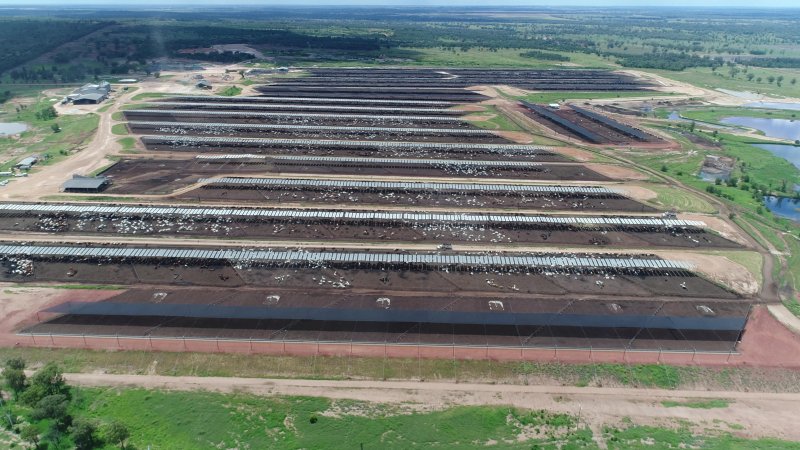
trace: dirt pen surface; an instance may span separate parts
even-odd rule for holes
[[[323,261],[308,261],[304,259],[277,262],[263,262],[214,259],[96,257],[60,256],[25,256],[3,255],[1,281],[18,282],[34,282],[55,281],[75,283],[104,283],[112,280],[119,284],[138,284],[233,287],[254,286],[281,289],[327,289],[337,292],[365,289],[371,292],[391,294],[406,292],[434,293],[481,292],[491,295],[499,294],[561,296],[626,296],[643,298],[664,297],[711,299],[738,299],[738,295],[687,270],[675,269],[581,269],[490,265],[470,267],[456,265],[412,264],[385,262],[351,264],[334,262],[333,256]],[[373,254],[369,252],[351,251],[344,254]],[[622,255],[623,258],[636,259],[640,255]],[[337,255],[337,252],[321,252],[320,255]],[[422,258],[429,253],[414,253]],[[65,253],[71,248],[82,247],[62,247]],[[504,252],[501,256],[516,256]]]
[[[583,165],[563,164],[545,164],[523,168],[468,165],[450,164],[392,164],[376,161],[371,163],[355,162],[318,162],[286,159],[256,158],[247,160],[227,159],[212,160],[200,159],[123,159],[102,173],[113,179],[113,184],[106,192],[122,194],[167,194],[195,183],[201,178],[228,175],[309,174],[334,175],[395,176],[407,178],[424,177],[446,177],[464,179],[507,179],[556,181],[561,180],[586,181],[608,181],[612,179]]]
[[[313,68],[308,76],[303,77],[274,80],[274,84],[257,88],[261,93],[276,90],[306,89],[310,86],[329,87],[333,90],[357,87],[370,91],[379,89],[409,92],[428,90],[432,92],[447,92],[448,89],[490,85],[508,85],[515,88],[533,90],[648,90],[651,86],[642,80],[623,72],[580,70],[478,69],[462,69],[450,68],[442,70],[429,68],[421,69],[335,68],[337,69]]]
[[[515,265],[506,253],[481,253],[490,263],[453,264],[468,253],[452,252],[446,243],[477,243],[502,250],[504,244],[589,245],[599,247],[741,248],[736,244],[701,227],[545,225],[545,221],[523,227],[436,220],[322,220],[314,217],[277,219],[131,214],[0,214],[0,231],[49,234],[73,242],[89,236],[102,242],[80,257],[73,246],[54,244],[58,251],[3,250],[0,282],[24,284],[33,292],[35,283],[101,284],[111,282],[136,289],[105,292],[74,291],[11,305],[11,317],[0,325],[23,333],[5,337],[21,345],[121,349],[465,359],[657,362],[684,364],[723,364],[753,361],[747,338],[793,346],[791,341],[774,336],[750,292],[741,295],[678,264],[653,257],[606,254],[609,266],[595,265],[599,253],[561,256],[589,261],[573,265]],[[462,117],[488,97],[462,87],[502,80],[557,90],[586,85],[598,90],[647,88],[618,73],[600,80],[595,73],[547,82],[533,71],[462,71],[455,77],[400,71],[320,71],[307,79],[285,80],[257,88],[265,97],[232,99],[177,97],[125,112],[133,131],[144,135],[145,158],[125,160],[105,172],[114,181],[110,193],[131,195],[168,194],[185,205],[337,205],[355,210],[370,207],[409,212],[426,207],[482,211],[488,208],[574,211],[576,216],[616,211],[651,213],[656,210],[614,190],[587,185],[636,175],[573,162],[593,157],[581,150],[515,145],[501,135],[479,130]],[[350,260],[325,256],[247,259],[245,250],[227,246],[224,255],[198,240],[180,249],[149,244],[137,258],[121,256],[113,236],[148,235],[152,241],[174,237],[295,240],[298,246],[363,245]],[[577,113],[572,118],[615,143],[625,136]],[[464,160],[474,164],[390,163],[363,160],[373,158]],[[411,242],[442,242],[439,253],[411,254]],[[453,178],[447,182],[423,186],[405,181],[410,177]],[[390,249],[372,250],[363,242],[392,242]],[[309,156],[362,157],[358,160],[300,159]],[[759,328],[742,332],[750,315]],[[518,180],[546,180],[550,186],[525,184]],[[228,160],[203,160],[194,156],[235,157]],[[171,256],[152,256],[151,250],[170,252]],[[637,259],[648,259],[655,265],[638,265]],[[486,161],[526,163],[503,166]],[[200,251],[218,255],[199,260]],[[765,355],[757,364],[775,364]],[[226,178],[262,174],[266,178]],[[349,253],[328,248],[317,253]],[[250,153],[246,162],[235,158]],[[463,181],[473,177],[485,183]]]
[[[213,122],[217,123],[258,124],[268,122],[272,124],[294,125],[380,127],[419,128],[479,129],[468,121],[460,117],[449,115],[434,115],[427,113],[423,115],[399,114],[404,111],[394,111],[390,114],[380,115],[356,111],[344,112],[327,112],[323,111],[303,112],[280,110],[274,112],[257,110],[251,111],[240,108],[222,109],[194,109],[188,110],[151,108],[152,105],[145,105],[147,109],[127,110],[123,113],[127,120],[147,121],[195,122],[200,123]]]
[[[358,157],[455,159],[474,160],[546,162],[566,162],[570,159],[540,146],[519,147],[513,146],[484,147],[468,144],[443,145],[439,146],[426,142],[409,143],[369,141],[354,142],[350,141],[325,141],[295,140],[287,143],[276,140],[258,139],[244,140],[232,138],[217,139],[213,137],[191,136],[187,137],[175,136],[143,136],[142,141],[148,150],[156,152],[173,152],[190,153],[195,155],[212,154],[230,154],[285,155]]]
[[[251,217],[238,215],[223,216],[203,213],[204,209],[185,207],[181,210],[196,214],[66,212],[0,211],[0,230],[20,233],[25,232],[60,233],[73,235],[214,237],[304,241],[426,242],[473,243],[483,242],[493,244],[509,243],[587,245],[598,247],[622,247],[733,248],[742,248],[740,244],[704,228],[688,226],[603,225],[537,222],[529,223],[512,223],[487,220],[483,222],[461,222],[458,215],[437,214],[426,218],[385,219],[367,218],[346,218],[340,213],[334,218],[325,218],[324,210],[315,218],[310,210],[288,210],[281,216]],[[626,216],[613,216],[624,220]],[[159,205],[151,205],[155,211]]]
[[[398,205],[432,207],[443,207],[502,208],[609,212],[613,211],[654,213],[656,209],[623,196],[610,193],[603,194],[523,193],[510,190],[506,191],[463,191],[384,189],[377,190],[354,188],[328,187],[324,189],[298,186],[265,186],[241,184],[228,184],[223,181],[216,181],[175,196],[179,199],[210,202],[257,203],[261,204],[267,202],[278,204],[284,203],[301,204],[351,204]]]
[[[519,107],[518,110],[541,125],[557,132],[575,139],[586,141],[596,144],[626,144],[647,143],[651,144],[666,143],[657,137],[641,131],[643,137],[637,139],[628,134],[622,132],[616,127],[585,116],[570,108],[563,108],[547,111],[564,121],[561,123],[523,107]],[[582,128],[593,134],[596,138],[590,139],[576,131],[573,127]],[[626,126],[613,119],[605,117],[608,122]]]
[[[259,128],[257,124],[250,125],[246,124],[221,123],[211,125],[207,123],[149,122],[129,122],[128,125],[132,132],[137,134],[178,135],[190,134],[196,136],[290,139],[334,139],[368,141],[415,142],[421,141],[451,143],[495,144],[512,143],[503,137],[490,131],[481,130],[410,128],[366,127],[350,127],[332,126],[328,127],[281,125],[272,125],[268,128]]]
[[[739,337],[751,304],[746,299],[688,271],[677,269],[567,269],[496,266],[455,267],[405,266],[399,263],[348,264],[324,258],[270,263],[240,260],[186,259],[142,258],[10,255],[3,259],[3,281],[100,283],[113,279],[117,284],[163,285],[159,290],[130,292],[104,303],[87,303],[79,297],[47,311],[61,316],[27,330],[39,334],[107,335],[112,333],[143,337],[182,337],[298,341],[485,346],[634,348],[682,350],[730,351]],[[237,288],[222,291],[186,289],[190,286]],[[627,255],[633,262],[641,256]]]
[[[22,306],[25,320],[0,322],[0,339],[8,345],[60,348],[81,348],[99,350],[133,350],[179,352],[221,352],[251,354],[408,358],[487,359],[502,361],[532,361],[574,363],[664,363],[680,365],[724,366],[733,365],[764,367],[800,368],[800,337],[785,328],[762,306],[754,307],[736,351],[705,352],[695,350],[672,352],[660,350],[632,350],[517,347],[468,347],[453,345],[434,346],[413,344],[406,345],[378,344],[271,341],[246,340],[167,338],[150,337],[142,339],[122,336],[41,335],[18,333],[21,329],[39,322],[36,317],[38,304],[31,300],[50,298],[52,303],[60,304],[75,298],[76,293],[85,300],[91,299],[87,293],[99,300],[114,296],[120,291],[68,291],[43,288],[13,288],[16,304]],[[782,352],[764,352],[763,348],[783,348]]]

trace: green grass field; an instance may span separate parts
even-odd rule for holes
[[[684,117],[688,119],[712,123],[719,123],[720,118],[735,116],[741,116],[763,118],[769,118],[793,120],[800,116],[800,111],[777,110],[739,107],[715,107],[711,108],[704,108],[681,110],[680,114]]]
[[[135,150],[136,143],[136,139],[133,137],[127,137],[116,140],[122,147],[122,151],[129,153]]]
[[[667,209],[675,208],[679,211],[686,212],[712,213],[716,210],[710,203],[694,194],[683,189],[665,185],[649,184],[644,186],[647,189],[654,191],[657,195],[656,199],[649,201],[662,208]]]
[[[237,86],[230,86],[218,92],[217,91],[217,95],[224,96],[236,96],[241,94],[242,90],[242,88]]]
[[[241,394],[230,395],[202,392],[170,392],[134,389],[80,389],[78,399],[90,416],[104,420],[116,419],[126,424],[132,432],[130,442],[134,448],[195,449],[234,448],[291,448],[324,449],[342,448],[391,449],[436,448],[459,449],[479,448],[493,442],[499,443],[491,448],[524,449],[556,439],[575,448],[595,448],[591,440],[591,432],[581,427],[576,430],[573,417],[537,412],[522,411],[504,407],[454,407],[432,412],[418,412],[410,405],[392,405],[308,397],[263,397]],[[525,438],[525,429],[532,426],[540,428],[541,438]]]
[[[781,450],[800,449],[800,444],[793,442],[784,441],[773,439],[747,440],[728,433],[713,435],[699,435],[691,430],[687,424],[682,424],[676,428],[662,428],[650,426],[639,426],[627,425],[619,428],[607,427],[602,431],[609,450],[652,450],[690,448],[712,450],[744,449]]]
[[[671,94],[659,92],[612,91],[604,91],[596,92],[586,91],[582,92],[578,91],[570,91],[568,92],[543,92],[530,94],[520,98],[535,103],[552,103],[563,102],[569,100],[592,100],[617,98],[621,99],[632,98],[644,98],[648,99],[668,96]]]
[[[592,430],[577,416],[501,406],[448,406],[425,411],[410,403],[392,404],[312,397],[260,396],[242,393],[226,394],[194,391],[190,392],[151,390],[132,388],[73,388],[71,414],[105,423],[116,421],[123,423],[130,431],[127,449],[260,449],[264,448],[279,449],[477,449],[486,447],[500,449],[599,449]],[[665,449],[669,448],[750,449],[797,449],[800,445],[775,439],[748,440],[708,429],[701,435],[690,430],[692,424],[685,421],[663,427],[636,425],[633,419],[604,425],[601,437],[610,449]],[[109,442],[95,448],[111,450],[119,448]],[[723,407],[708,403],[698,407]],[[736,423],[727,425],[736,430]]]
[[[20,138],[8,137],[0,138],[0,170],[7,170],[26,155],[34,154],[39,155],[40,159],[39,165],[51,164],[60,161],[76,150],[93,136],[99,122],[99,118],[96,114],[74,115],[65,115],[48,120],[41,120],[36,118],[36,113],[52,105],[51,101],[47,98],[39,97],[36,102],[17,112],[11,104],[2,105],[6,113],[3,117],[3,121],[23,122],[29,125],[29,129],[21,134]],[[54,124],[58,124],[61,131],[56,134],[50,127]],[[8,154],[13,150],[18,154],[12,158]]]
[[[746,91],[765,94],[776,97],[800,97],[800,84],[791,85],[790,80],[794,78],[800,78],[800,69],[765,69],[752,67],[748,70],[756,77],[761,77],[763,82],[748,81],[743,74],[739,74],[736,79],[731,79],[724,68],[716,70],[724,76],[715,75],[710,68],[690,68],[683,71],[672,71],[643,69],[648,72],[652,72],[665,77],[699,86],[704,88],[715,89],[719,88],[737,91]],[[767,83],[767,76],[782,76],[786,79],[780,88],[776,83]]]
[[[129,134],[127,126],[125,123],[117,123],[119,124],[114,124],[111,129],[112,134],[124,136]]]
[[[493,105],[486,105],[484,111],[465,116],[465,119],[470,120],[475,125],[482,128],[492,130],[521,131],[522,128],[503,114]],[[480,121],[476,120],[471,120],[471,116],[486,116],[489,115],[493,115],[495,116],[487,120]]]
[[[393,380],[416,380],[510,384],[537,384],[552,385],[656,387],[668,389],[692,388],[701,385],[710,389],[725,390],[756,384],[770,390],[785,392],[800,392],[800,374],[792,370],[774,369],[767,377],[757,369],[742,367],[723,368],[681,367],[663,365],[587,364],[568,364],[537,362],[507,362],[476,360],[462,360],[378,358],[318,357],[224,354],[181,352],[150,352],[142,351],[110,352],[75,349],[13,348],[0,348],[0,360],[16,357],[24,357],[32,367],[55,361],[68,372],[99,372],[117,374],[149,374],[176,376],[198,376],[276,378]],[[4,295],[13,295],[15,288],[5,288]]]

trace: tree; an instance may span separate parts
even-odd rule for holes
[[[51,128],[54,133],[58,133],[61,132],[61,129],[58,123],[53,123],[51,126]]]
[[[58,424],[54,423],[51,423],[47,430],[41,437],[42,441],[48,444],[47,448],[50,449],[59,450],[63,448],[63,432],[59,428]]]
[[[767,81],[771,84],[776,81],[776,77],[771,75],[767,77]]]
[[[52,105],[34,113],[37,120],[41,120],[43,121],[55,119],[59,115]]]
[[[748,81],[752,81],[755,77],[756,76],[752,73],[748,73],[747,76],[746,75]]]
[[[6,387],[14,393],[15,400],[19,395],[19,394],[25,390],[27,379],[24,370],[26,363],[22,358],[12,358],[6,361],[3,371],[3,375]]]
[[[31,424],[27,424],[21,429],[20,434],[21,439],[32,444],[34,448],[38,448],[40,439],[39,432],[37,428]]]
[[[3,372],[3,376],[5,380],[5,383],[9,390],[14,393],[14,397],[16,400],[25,389],[27,380],[24,372],[22,369],[18,369],[6,367]]]
[[[125,448],[125,441],[130,437],[130,433],[126,425],[118,421],[113,421],[106,426],[105,433],[105,437],[107,441],[111,442],[116,443],[123,449]]]
[[[62,424],[67,421],[68,415],[69,400],[64,394],[55,394],[53,395],[49,395],[41,399],[36,405],[31,414],[32,418],[36,420],[51,419]]]
[[[94,448],[97,442],[96,436],[95,435],[97,431],[97,426],[95,422],[88,419],[82,418],[75,421],[70,428],[70,435],[77,450],[88,450]]]
[[[64,379],[61,369],[54,363],[48,363],[34,374],[30,380],[29,386],[22,395],[21,399],[23,403],[33,406],[45,397],[59,394],[69,398],[69,389]]]
[[[13,369],[24,370],[26,366],[26,363],[24,359],[20,358],[11,358],[6,361],[5,366],[6,369]]]
[[[797,79],[796,78],[792,78],[790,81],[791,86],[792,85],[795,85],[797,83]]]

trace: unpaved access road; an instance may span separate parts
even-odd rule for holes
[[[628,417],[637,425],[674,426],[680,421],[689,421],[696,432],[705,434],[709,431],[729,432],[746,437],[770,437],[800,441],[800,428],[795,425],[797,415],[800,411],[800,394],[740,392],[730,391],[698,391],[622,388],[609,388],[533,385],[509,385],[400,381],[356,381],[199,377],[178,377],[147,375],[86,374],[65,374],[69,384],[88,387],[138,387],[142,388],[187,391],[197,390],[227,393],[244,392],[257,395],[310,396],[394,404],[411,403],[423,410],[436,410],[459,405],[481,405],[510,406],[573,414],[595,431],[596,438],[603,426],[619,424]],[[704,409],[684,407],[665,407],[661,402],[667,400],[678,401],[721,399],[729,401],[728,407]]]
[[[116,141],[122,136],[115,135],[110,131],[114,123],[111,116],[115,112],[132,98],[134,91],[120,95],[110,107],[103,112],[97,112],[99,119],[98,128],[94,136],[85,148],[59,163],[42,167],[33,172],[25,181],[12,183],[3,190],[2,195],[3,200],[15,199],[26,200],[35,200],[43,196],[58,193],[62,184],[74,174],[88,175],[93,171],[101,168],[111,161],[105,158],[120,147]]]

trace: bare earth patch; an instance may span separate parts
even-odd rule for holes
[[[626,195],[634,199],[639,200],[651,200],[657,198],[657,193],[644,187],[631,185],[627,185],[623,186],[618,186],[614,188],[622,191]]]
[[[706,255],[698,253],[688,252],[682,252],[664,251],[659,253],[661,256],[672,259],[685,261],[694,265],[695,270],[705,275],[712,280],[722,284],[740,293],[747,295],[754,295],[758,292],[760,287],[758,281],[750,271],[745,267],[722,256],[716,255]]]
[[[79,292],[82,300],[95,301],[106,299],[121,292],[120,290],[82,290],[60,289],[44,287],[18,287],[8,284],[0,285],[1,292],[0,299],[0,345],[11,346],[17,345],[18,341],[17,337],[14,333],[20,329],[38,322],[36,312],[75,298],[75,293]]]
[[[680,219],[702,221],[706,223],[708,227],[718,232],[721,236],[746,246],[750,243],[743,237],[739,231],[732,226],[726,221],[718,217],[707,215],[686,213],[688,214],[680,214]]]
[[[528,133],[516,131],[495,131],[495,134],[499,135],[516,143],[523,144],[527,144],[533,141],[532,137]]]
[[[590,152],[587,151],[569,147],[553,147],[552,149],[554,153],[559,153],[571,158],[577,161],[582,162],[590,161],[594,159],[594,155]]]
[[[631,168],[610,164],[587,164],[587,167],[601,174],[611,178],[623,180],[646,180],[649,178],[646,174]]]

